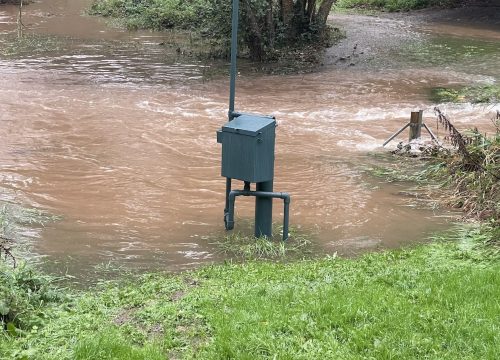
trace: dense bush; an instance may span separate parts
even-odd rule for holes
[[[115,17],[125,19],[126,26],[132,29],[143,28],[148,28],[157,30],[175,27],[184,29],[195,28],[201,24],[200,10],[201,11],[208,7],[208,2],[201,0],[184,1],[180,0],[101,0],[93,3],[90,13],[107,17]]]
[[[281,50],[313,44],[323,47],[330,43],[330,29],[326,24],[327,16],[335,0],[325,0],[318,2],[314,0],[287,1],[267,0],[241,0],[240,5],[240,15],[239,40],[242,50],[247,52],[252,59],[258,61],[275,59]],[[218,56],[227,56],[230,42],[232,4],[232,0],[193,0],[189,1],[171,0],[97,0],[90,9],[90,14],[121,19],[129,29],[149,29],[160,30],[173,28],[190,30],[207,40]]]

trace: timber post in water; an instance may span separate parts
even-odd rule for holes
[[[439,145],[441,145],[437,138],[432,132],[428,126],[423,122],[423,109],[415,112],[411,112],[410,122],[405,125],[385,141],[382,146],[384,147],[391,141],[404,131],[408,127],[410,128],[409,137],[409,142],[415,139],[419,139],[421,136],[421,130],[423,126],[427,131],[431,137],[433,141],[434,141]]]
[[[423,110],[420,110],[416,112],[411,112],[409,137],[409,141],[420,138],[421,136],[421,132],[423,120]]]

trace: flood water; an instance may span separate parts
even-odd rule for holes
[[[0,63],[0,201],[46,210],[62,218],[28,234],[36,252],[78,268],[109,261],[149,268],[181,269],[221,258],[209,239],[223,235],[224,180],[220,175],[220,147],[214,134],[227,119],[228,78],[220,74],[227,66],[176,55],[175,34],[133,33],[107,27],[101,20],[81,15],[89,1],[41,1],[24,7],[25,36],[36,34],[41,45],[12,45],[16,32],[16,7],[0,6],[0,45],[5,50]],[[313,74],[273,76],[241,71],[237,84],[237,110],[275,115],[279,125],[277,129],[275,190],[291,193],[291,225],[305,233],[326,252],[349,255],[368,250],[406,245],[450,226],[449,213],[408,206],[408,199],[398,193],[408,185],[385,184],[363,171],[378,160],[371,154],[380,152],[383,141],[406,123],[411,111],[424,109],[424,120],[435,129],[435,122],[429,97],[431,87],[478,83],[494,83],[500,79],[500,29],[495,26],[483,27],[474,22],[429,22],[402,17],[394,19],[346,15],[333,16],[336,25],[346,29],[348,38],[327,53],[324,65]],[[490,114],[500,107],[440,104],[460,130],[477,125],[482,131],[491,131]],[[253,198],[238,199],[236,230],[252,233]],[[275,201],[275,222],[281,223],[282,203]]]

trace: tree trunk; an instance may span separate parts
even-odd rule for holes
[[[294,7],[293,0],[281,0],[281,12],[283,23],[286,25],[290,24],[291,19],[292,20],[294,13]]]
[[[268,37],[269,47],[274,50],[275,30],[274,24],[273,5],[273,0],[268,0],[268,7],[266,17],[266,28]]]
[[[281,10],[282,20],[284,25],[286,29],[286,36],[288,39],[292,39],[295,37],[294,14],[294,5],[293,0],[281,0]]]
[[[311,22],[315,15],[316,7],[316,0],[309,0],[307,6],[306,14],[307,14],[308,21]]]
[[[245,0],[244,2],[248,18],[248,22],[250,30],[247,36],[246,42],[250,52],[250,56],[253,61],[262,61],[264,58],[264,44],[261,27],[259,25],[253,9],[250,4],[250,0]]]
[[[315,17],[315,21],[317,25],[318,25],[320,29],[324,29],[325,28],[328,16],[332,7],[335,2],[335,0],[323,0]]]

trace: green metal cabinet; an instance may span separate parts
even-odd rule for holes
[[[220,131],[217,132],[217,142],[222,144],[222,168],[221,173],[223,177],[240,180],[253,183],[264,182],[273,180],[274,174],[274,161],[275,135],[276,121],[274,117],[257,115],[241,114],[225,124]]]

